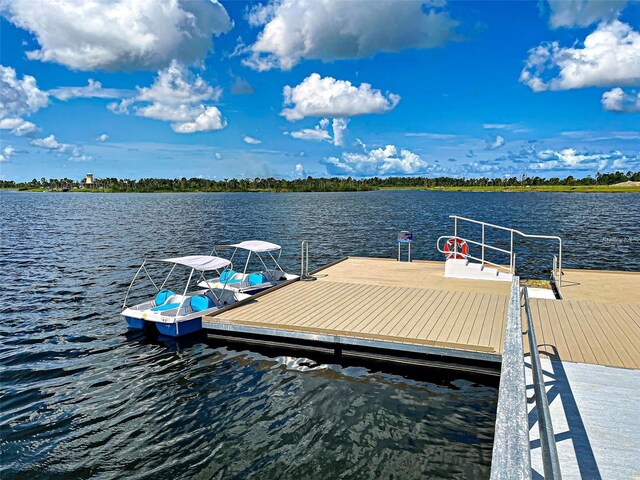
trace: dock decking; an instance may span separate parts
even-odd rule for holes
[[[506,282],[468,280],[443,277],[444,267],[442,262],[398,262],[387,259],[351,257],[316,273],[316,281],[298,281],[241,305],[204,318],[203,328],[296,338],[304,335],[317,339],[356,344],[360,341],[384,342],[384,347],[400,350],[421,347],[426,353],[500,362],[510,284]],[[532,299],[531,304],[536,331],[541,349],[566,361],[640,369],[640,294],[640,274],[570,270],[563,291],[565,301]],[[626,283],[614,293],[595,293],[600,283],[607,285],[619,281],[622,277]]]
[[[482,282],[444,278],[442,262],[422,262],[402,263],[384,259],[351,258],[318,272],[315,281],[299,281],[256,299],[244,305],[204,319],[204,328],[229,328],[240,331],[268,330],[271,334],[294,337],[298,334],[320,335],[332,339],[338,337],[345,342],[363,340],[382,342],[388,347],[404,350],[410,346],[429,347],[428,353],[432,353],[499,362],[510,284],[503,282]]]

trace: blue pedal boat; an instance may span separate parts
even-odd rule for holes
[[[222,286],[210,286],[189,292],[189,287],[196,272],[200,275],[197,281],[205,279],[205,274],[214,271],[220,275],[223,269],[233,267],[229,260],[215,256],[194,255],[174,258],[145,260],[138,270],[131,283],[124,299],[122,315],[126,321],[129,328],[136,329],[143,329],[150,326],[154,326],[160,334],[172,337],[179,337],[202,330],[202,317],[250,296]],[[137,305],[127,306],[127,301],[134,283],[143,271],[156,290],[153,298]],[[189,276],[181,295],[165,287],[177,266],[190,268]],[[173,265],[160,287],[152,279],[146,267],[151,261]]]

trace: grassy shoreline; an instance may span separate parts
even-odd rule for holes
[[[416,190],[439,191],[481,192],[555,192],[568,193],[572,192],[585,193],[640,193],[640,186],[624,186],[602,185],[551,185],[543,185],[541,186],[477,186],[463,187],[459,186],[443,187],[400,187],[390,188],[382,187],[381,190]]]
[[[459,186],[443,187],[383,187],[367,190],[335,190],[321,191],[260,189],[238,190],[221,191],[217,190],[184,190],[180,191],[154,190],[136,190],[124,191],[109,189],[73,189],[68,192],[55,192],[58,193],[258,193],[262,192],[277,193],[289,193],[293,192],[308,193],[350,191],[374,191],[378,190],[393,191],[405,191],[403,190],[454,192],[521,192],[594,193],[640,193],[640,186],[586,185],[560,185],[546,186],[479,186],[463,187]],[[1,191],[48,192],[46,188],[37,188],[22,190],[8,188],[0,188]]]

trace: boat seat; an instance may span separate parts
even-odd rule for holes
[[[157,307],[161,306],[166,303],[169,298],[175,294],[174,292],[168,289],[162,289],[157,293],[155,299],[154,298],[155,305],[154,311]]]
[[[216,306],[215,302],[210,298],[205,295],[198,295],[191,297],[190,305],[193,312],[197,312],[212,308]]]
[[[232,278],[236,273],[236,272],[230,269],[226,269],[221,273],[220,278],[220,282],[224,284],[225,283],[230,284],[237,283],[241,282],[241,279],[232,279]]]
[[[154,312],[160,311],[164,311],[169,310],[180,307],[180,303],[167,303],[169,304],[165,304],[157,306],[151,309],[151,311],[156,311]]]
[[[256,273],[251,273],[248,278],[248,282],[250,286],[259,285],[268,281],[268,280],[263,274],[259,272],[254,272]]]

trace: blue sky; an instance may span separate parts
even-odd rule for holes
[[[617,170],[640,170],[640,2],[604,1],[495,2],[292,0],[259,3],[162,0],[14,0],[0,3],[0,103],[0,174],[3,179],[80,178],[90,171],[98,177],[229,178],[233,177],[372,176],[404,175],[490,177],[510,175],[579,176]]]

